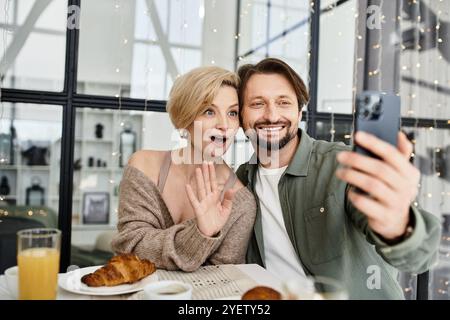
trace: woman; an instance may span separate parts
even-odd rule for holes
[[[202,67],[193,70],[176,80],[170,93],[167,109],[173,125],[187,134],[187,147],[172,151],[141,150],[135,153],[130,159],[124,172],[120,187],[118,234],[113,240],[112,245],[115,251],[121,253],[134,253],[155,263],[157,267],[162,269],[192,271],[204,264],[233,264],[244,263],[246,251],[256,213],[256,204],[253,194],[240,183],[233,171],[223,162],[221,157],[232,143],[239,126],[237,89],[239,82],[237,75],[218,67]]]

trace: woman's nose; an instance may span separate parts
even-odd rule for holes
[[[219,115],[217,120],[217,124],[216,125],[217,129],[226,130],[228,129],[228,121],[226,117],[221,115]]]

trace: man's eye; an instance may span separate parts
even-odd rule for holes
[[[236,111],[230,111],[229,114],[230,116],[234,117],[238,116],[238,112]]]
[[[252,106],[257,107],[261,107],[265,104],[262,102],[255,102],[251,104]]]
[[[281,100],[280,105],[284,105],[284,106],[292,104],[288,101],[282,101]]]
[[[213,116],[214,115],[214,111],[213,111],[209,109],[207,110],[206,110],[204,114],[208,116]]]

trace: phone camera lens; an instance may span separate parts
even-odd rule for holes
[[[381,104],[376,104],[374,107],[374,113],[378,113],[377,114],[381,111]]]

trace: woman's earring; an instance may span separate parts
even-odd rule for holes
[[[179,129],[179,131],[181,139],[187,139],[188,137],[188,131],[185,129]]]

